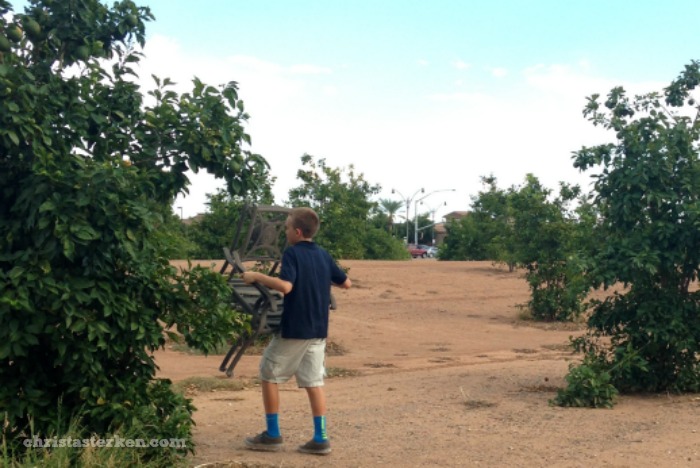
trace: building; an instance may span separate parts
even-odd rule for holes
[[[446,224],[453,220],[457,220],[461,219],[465,217],[469,214],[469,211],[454,211],[445,215],[444,218],[447,222],[436,223],[434,227],[435,237],[435,245],[441,245],[444,241],[447,234]]]

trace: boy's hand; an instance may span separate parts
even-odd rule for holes
[[[251,284],[257,281],[257,273],[255,272],[245,272],[242,274],[242,278],[245,284]]]

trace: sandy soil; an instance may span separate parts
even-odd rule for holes
[[[700,437],[698,433],[699,395],[664,395],[624,396],[613,409],[566,409],[548,405],[559,387],[563,387],[568,365],[577,359],[567,347],[570,337],[583,331],[574,327],[536,325],[519,320],[518,304],[526,303],[529,291],[521,274],[483,262],[440,262],[429,258],[402,262],[344,261],[355,286],[347,291],[335,291],[339,307],[331,316],[331,342],[345,353],[328,357],[326,366],[352,375],[327,379],[328,429],[334,452],[326,458],[296,453],[296,446],[311,438],[313,428],[305,393],[292,382],[281,387],[281,422],[286,450],[275,454],[246,451],[243,440],[265,428],[259,386],[253,386],[243,390],[194,393],[197,451],[191,460],[193,466],[373,467],[378,466],[589,467],[645,467],[700,466]],[[161,376],[177,381],[196,376],[226,378],[217,370],[222,356],[203,357],[167,349],[156,354]],[[244,356],[233,378],[252,382],[257,374],[258,356]]]

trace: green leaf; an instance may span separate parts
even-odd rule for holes
[[[77,238],[83,240],[87,241],[99,239],[100,235],[93,229],[89,227],[82,227],[74,233]]]
[[[57,344],[57,349],[59,357],[60,358],[64,357],[66,353],[67,346],[65,341],[59,341]]]
[[[10,342],[6,340],[6,341],[0,343],[0,360],[4,360],[8,358],[10,354]]]
[[[75,252],[75,246],[73,242],[67,237],[66,236],[63,240],[63,252],[66,257],[71,260],[73,259]]]
[[[17,135],[14,131],[10,130],[9,129],[6,133],[10,139],[15,145],[19,146],[20,141]]]
[[[15,280],[19,279],[22,275],[24,275],[26,271],[24,267],[19,266],[15,266],[9,271],[8,275],[10,279],[14,281]]]
[[[55,203],[51,200],[48,200],[41,204],[39,208],[39,212],[54,211],[55,211],[56,207]]]

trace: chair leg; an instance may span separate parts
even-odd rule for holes
[[[253,344],[258,335],[257,332],[247,338],[242,344],[236,355],[233,360],[230,364],[226,371],[226,375],[230,378],[233,374],[233,371],[235,367],[240,360],[247,349],[251,344]]]
[[[245,338],[246,334],[238,336],[225,356],[219,368],[219,371],[225,372],[229,361],[237,349],[241,344]]]
[[[228,377],[232,376],[235,367],[249,346],[253,344],[259,335],[264,331],[267,318],[268,308],[268,303],[264,298],[260,298],[256,303],[254,318],[252,323],[254,331],[251,333],[246,333],[239,336],[229,350],[219,368],[220,372],[225,372]],[[234,354],[233,360],[228,364]]]

